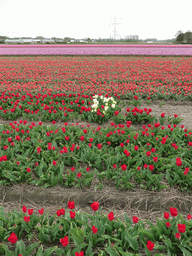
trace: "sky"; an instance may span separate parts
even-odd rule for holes
[[[53,37],[57,37],[61,38],[68,37],[79,39],[90,38],[98,39],[99,38],[114,38],[114,29],[115,17],[117,22],[116,28],[117,38],[124,38],[130,35],[138,35],[139,39],[156,38],[159,40],[166,39],[171,39],[175,37],[177,31],[182,30],[183,32],[192,31],[192,21],[191,16],[192,4],[192,0],[184,0],[180,1],[172,0],[101,0],[94,1],[90,0],[12,0],[0,0],[0,35],[11,37],[32,37],[41,36],[49,38]]]

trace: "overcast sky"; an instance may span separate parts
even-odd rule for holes
[[[192,20],[191,16],[192,4],[192,0],[115,0],[51,0],[0,0],[0,35],[4,35],[10,37],[34,37],[38,36],[51,37],[73,37],[77,39],[90,38],[105,38],[114,37],[114,24],[114,19],[116,16],[116,22],[121,24],[116,25],[116,30],[119,37],[123,38],[128,35],[138,35],[140,39],[152,38],[163,39],[173,39],[178,30],[187,31],[192,31]]]

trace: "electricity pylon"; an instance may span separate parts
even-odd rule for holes
[[[122,23],[117,23],[116,21],[116,17],[115,15],[114,22],[109,25],[113,25],[113,31],[112,31],[114,34],[114,38],[116,41],[116,37],[121,35],[117,34],[116,26]]]

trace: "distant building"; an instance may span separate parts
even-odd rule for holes
[[[148,45],[149,44],[153,43],[153,41],[147,41]]]
[[[43,42],[42,41],[42,39],[32,39],[32,44],[35,44]]]
[[[46,43],[54,43],[56,42],[52,39],[47,38],[41,39],[27,38],[24,38],[20,39],[7,39],[3,42],[6,44],[6,43],[9,44],[31,44]]]
[[[128,35],[124,37],[126,38],[124,39],[133,40],[139,40],[139,36],[137,35]]]
[[[61,44],[68,43],[77,43],[75,42],[84,43],[88,43],[89,41],[92,42],[92,40],[82,39],[69,39],[69,40],[58,38],[42,38],[38,37],[40,38],[22,38],[16,39],[12,38],[6,39],[4,41],[5,44],[51,44],[58,43],[56,44],[63,43]],[[2,41],[3,43],[3,40]]]
[[[75,41],[79,43],[88,43],[88,41],[83,39],[76,39]]]
[[[52,44],[50,43],[55,43],[55,40],[48,38],[44,38],[46,39],[42,39],[41,42],[43,43],[47,43]]]
[[[23,42],[23,40],[21,39],[7,39],[3,42],[6,44],[11,44],[9,43],[16,44],[22,44]]]
[[[57,39],[53,40],[57,43],[64,43],[64,40],[62,39],[55,38]]]
[[[22,41],[22,43],[29,44],[31,44],[33,41],[33,39],[31,38],[27,39],[21,39]]]

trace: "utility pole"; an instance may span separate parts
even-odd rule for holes
[[[114,34],[114,40],[116,40],[116,37],[121,35],[117,34],[116,26],[122,23],[117,23],[116,21],[116,17],[115,15],[114,22],[109,25],[113,25],[113,31],[112,31]]]

